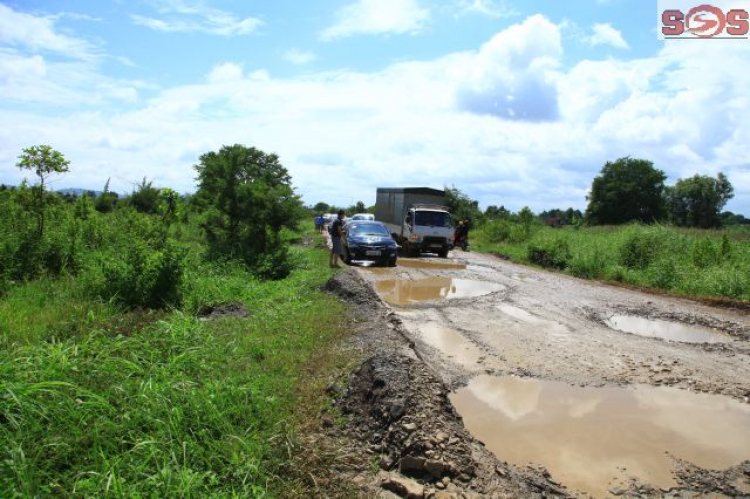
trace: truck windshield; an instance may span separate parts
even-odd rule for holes
[[[445,212],[431,211],[416,211],[415,225],[422,226],[447,227],[451,227],[451,219],[449,214]]]

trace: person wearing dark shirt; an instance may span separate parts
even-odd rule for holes
[[[330,267],[339,268],[338,262],[339,256],[342,251],[343,226],[344,222],[343,221],[345,213],[343,210],[340,210],[336,219],[332,224],[331,229],[331,234],[332,248],[329,263]]]

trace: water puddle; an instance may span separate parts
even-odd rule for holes
[[[420,325],[418,329],[423,341],[437,349],[445,356],[459,364],[469,367],[473,367],[477,365],[477,361],[484,355],[481,350],[458,331],[441,325],[436,323],[428,323]]]
[[[611,487],[626,484],[629,477],[666,489],[676,485],[672,475],[674,457],[686,460],[707,469],[724,469],[750,458],[750,406],[722,396],[694,393],[673,388],[641,386],[626,388],[580,388],[563,383],[520,378],[511,376],[497,377],[482,375],[451,395],[451,401],[463,418],[466,427],[500,459],[522,466],[532,463],[544,465],[554,478],[570,488],[600,497],[606,496]]]
[[[452,262],[426,260],[410,259],[400,258],[397,263],[398,266],[410,268],[436,270],[465,270],[468,266],[464,264]]]
[[[391,304],[403,306],[425,301],[468,298],[481,296],[506,289],[500,284],[463,279],[454,279],[447,277],[431,277],[417,280],[403,279],[388,279],[375,282],[375,290],[384,300]]]
[[[363,265],[362,269],[368,273],[376,275],[394,275],[394,268],[390,267],[365,266],[364,266]]]
[[[669,341],[692,343],[724,343],[733,341],[730,336],[705,327],[689,325],[661,320],[649,319],[641,317],[625,315],[615,315],[605,321],[608,326],[616,330],[642,336],[651,337]]]

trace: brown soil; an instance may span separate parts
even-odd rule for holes
[[[349,453],[359,454],[358,466],[340,466],[336,471],[355,486],[362,497],[508,497],[585,496],[579,491],[567,489],[538,464],[519,466],[505,463],[467,431],[447,396],[480,375],[531,377],[583,387],[618,387],[635,385],[670,386],[687,391],[721,395],[747,404],[750,392],[750,322],[746,313],[712,308],[689,300],[655,296],[536,270],[492,257],[473,253],[458,253],[462,259],[434,260],[457,265],[401,265],[393,269],[350,269],[336,275],[325,288],[349,303],[354,336],[345,347],[362,363],[332,389],[334,404],[343,414],[343,426],[331,424],[333,416],[322,417],[328,438],[348,442]],[[662,491],[635,479],[608,492],[628,497],[699,497],[706,492],[747,498],[750,490],[750,470],[748,462],[723,470],[708,471],[678,459],[673,474],[678,486]],[[618,313],[712,328],[731,337],[730,343],[702,344],[671,342],[619,332],[607,327],[606,320]],[[476,296],[460,295],[449,283],[439,294],[425,293],[391,307],[374,293],[380,281],[424,282],[479,282],[493,291]]]

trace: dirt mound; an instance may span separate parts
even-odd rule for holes
[[[398,355],[377,354],[366,361],[352,374],[341,408],[348,415],[355,434],[380,455],[381,487],[406,497],[459,497],[475,495],[479,497],[524,497],[565,495],[565,491],[541,472],[528,469],[522,470],[499,462],[463,428],[460,420],[449,400],[446,388],[420,360]]]
[[[244,305],[238,302],[231,302],[227,303],[202,306],[198,311],[198,317],[207,320],[225,317],[236,317],[243,318],[249,316],[249,312]]]
[[[371,286],[366,283],[353,269],[347,269],[336,274],[327,282],[323,288],[326,291],[336,295],[348,302],[360,305],[370,305],[374,307],[379,307],[381,303],[379,298]]]

